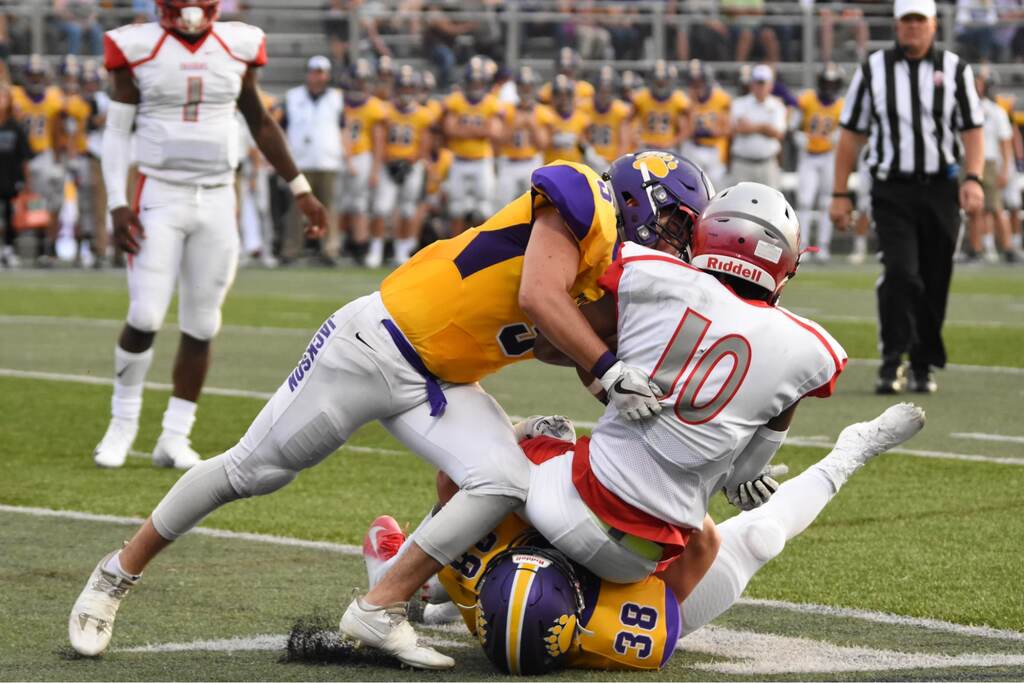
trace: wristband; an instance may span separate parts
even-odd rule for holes
[[[302,172],[300,173],[288,183],[289,188],[294,196],[296,197],[300,195],[312,192],[312,187]]]
[[[832,195],[833,198],[841,198],[852,199],[854,193],[847,191],[845,192],[833,192]]]
[[[617,358],[610,350],[603,353],[594,365],[590,370],[590,374],[599,379],[619,360]]]
[[[594,379],[587,387],[590,393],[596,397],[599,397],[602,392],[604,392],[604,387],[598,379]]]
[[[981,178],[976,174],[966,174],[963,182],[972,181],[976,183],[983,188],[983,183]]]

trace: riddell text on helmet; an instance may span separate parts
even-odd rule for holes
[[[759,279],[759,272],[751,267],[745,266],[740,262],[732,259],[721,259],[713,255],[707,257],[707,267],[721,272],[730,273],[746,279]]]

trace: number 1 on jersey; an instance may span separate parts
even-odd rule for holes
[[[196,122],[199,120],[199,106],[202,100],[203,88],[203,80],[201,76],[189,76],[187,80],[186,102],[183,108],[183,121]]]
[[[651,375],[652,380],[661,390],[663,399],[676,393],[680,380],[688,367],[692,367],[684,382],[674,405],[676,417],[686,424],[703,424],[714,418],[732,399],[738,391],[751,365],[751,349],[746,339],[739,335],[728,335],[720,339],[707,349],[700,348],[712,321],[691,309],[687,309]],[[698,405],[697,400],[699,394],[717,365],[728,357],[732,356],[732,368],[714,396]],[[694,362],[697,355],[701,357]]]

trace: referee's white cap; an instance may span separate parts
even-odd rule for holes
[[[898,19],[911,14],[916,14],[931,18],[936,16],[936,6],[934,0],[895,0],[894,7],[894,16]]]

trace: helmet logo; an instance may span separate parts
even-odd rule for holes
[[[548,630],[549,635],[545,637],[545,641],[548,652],[551,657],[555,658],[569,651],[573,644],[575,639],[576,627],[576,616],[563,614],[558,619]]]
[[[670,170],[675,170],[678,166],[677,159],[672,155],[668,153],[659,151],[648,151],[637,154],[632,166],[638,170],[642,170],[642,166],[646,166],[649,173],[653,176],[664,178],[669,175]]]

